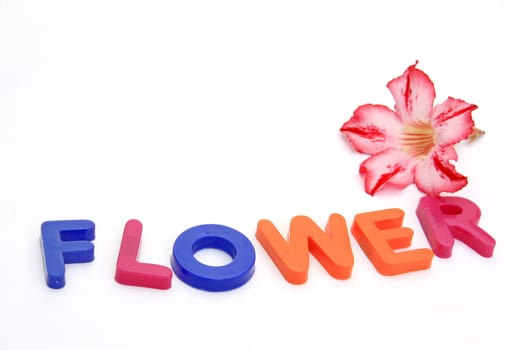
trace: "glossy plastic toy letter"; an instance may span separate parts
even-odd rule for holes
[[[142,231],[142,225],[140,221],[132,219],[127,222],[125,226],[122,239],[116,267],[115,280],[121,284],[137,286],[160,289],[169,289],[171,286],[172,274],[171,269],[165,266],[138,262],[139,251]]]
[[[460,240],[484,257],[492,257],[495,246],[495,240],[477,225],[481,216],[481,212],[478,206],[470,200],[460,197],[424,197],[420,199],[416,212],[423,229],[434,252],[438,257],[447,258],[451,256],[454,239]]]
[[[247,237],[232,228],[223,225],[208,224],[193,227],[183,232],[176,240],[173,246],[173,251],[171,262],[174,273],[185,283],[196,288],[209,291],[225,291],[240,287],[249,281],[255,272],[255,249]],[[198,261],[193,254],[205,248],[219,249],[229,254],[233,261],[225,266],[209,266]]]
[[[270,220],[260,220],[257,228],[256,237],[287,281],[293,284],[301,284],[307,282],[309,265],[309,250],[333,278],[346,279],[350,278],[354,261],[345,219],[340,214],[332,214],[329,219],[324,233],[309,217],[299,216],[293,217],[290,224],[289,243],[285,240]]]
[[[379,273],[386,275],[395,275],[429,268],[433,257],[432,251],[425,248],[398,252],[394,252],[394,249],[398,249],[405,248],[410,246],[413,234],[413,230],[406,227],[401,227],[405,213],[400,209],[387,209],[378,211],[356,214],[352,228],[352,233],[365,253],[373,264]]]
[[[41,244],[47,285],[51,288],[58,289],[65,286],[65,264],[90,262],[94,260],[94,246],[92,242],[95,238],[95,225],[92,221],[86,220],[66,220],[64,221],[47,221],[41,224]]]

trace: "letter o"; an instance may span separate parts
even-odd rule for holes
[[[174,242],[171,260],[172,269],[180,280],[193,287],[208,291],[225,291],[237,288],[248,282],[255,272],[255,250],[248,238],[241,233],[227,226],[212,224],[194,226],[183,232]],[[230,255],[232,262],[223,266],[209,266],[198,261],[193,254],[205,248],[219,249]]]

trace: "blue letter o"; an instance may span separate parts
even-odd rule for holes
[[[187,284],[196,288],[209,291],[227,291],[244,285],[253,275],[255,271],[255,249],[247,237],[232,228],[223,225],[207,224],[193,227],[183,232],[174,242],[171,263],[173,269],[178,278]],[[209,266],[198,261],[194,256],[197,251],[208,248],[222,250],[231,256],[232,262],[223,266]]]

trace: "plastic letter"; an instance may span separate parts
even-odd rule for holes
[[[180,280],[193,287],[208,291],[225,291],[240,287],[249,281],[255,272],[255,249],[246,236],[230,227],[212,224],[193,227],[183,232],[174,242],[171,263],[174,272]],[[199,250],[210,248],[221,250],[230,255],[232,262],[223,266],[210,266],[202,263],[195,258],[194,254]]]
[[[140,221],[132,219],[127,222],[125,226],[122,239],[116,267],[115,280],[121,284],[160,289],[168,289],[171,287],[172,273],[170,268],[165,266],[138,262],[138,258],[142,231],[142,225]]]
[[[354,261],[349,239],[348,231],[345,218],[338,214],[332,214],[329,219],[324,233],[308,216],[296,216],[290,221],[289,242],[285,240],[270,220],[260,220],[257,227],[256,237],[287,281],[293,284],[301,284],[307,282],[309,266],[309,250],[333,278],[344,280],[350,278]]]
[[[460,197],[424,197],[420,199],[416,212],[422,227],[434,252],[438,257],[447,258],[451,256],[454,239],[460,240],[484,257],[492,257],[495,246],[495,240],[477,225],[481,216],[481,212],[478,206],[470,200]]]
[[[384,275],[395,275],[429,268],[433,257],[432,251],[426,248],[396,252],[393,250],[409,247],[411,243],[413,233],[412,229],[405,227],[401,227],[404,216],[404,212],[400,209],[388,209],[378,211],[356,214],[352,228],[352,233],[365,253],[378,271]]]
[[[59,289],[65,286],[65,264],[90,262],[94,260],[94,245],[90,241],[95,240],[95,225],[92,221],[86,220],[66,220],[62,221],[47,221],[41,224],[41,244],[47,285],[51,288],[55,289]]]

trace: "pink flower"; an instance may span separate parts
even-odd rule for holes
[[[442,103],[434,106],[435,92],[433,83],[424,72],[416,68],[417,61],[400,76],[390,81],[387,85],[395,101],[394,111],[383,105],[364,104],[356,109],[353,115],[340,129],[357,151],[372,155],[360,165],[360,173],[365,176],[365,191],[372,195],[389,183],[402,188],[414,182],[418,189],[428,195],[437,196],[442,192],[454,192],[464,187],[467,183],[467,178],[456,171],[455,167],[450,161],[457,161],[457,154],[453,146],[462,140],[467,139],[474,129],[474,123],[470,113],[478,107],[464,101],[450,97]]]

